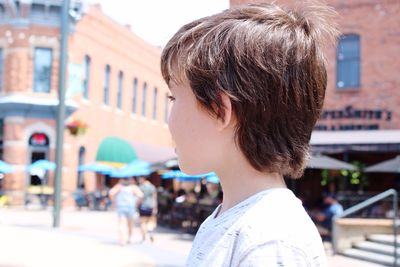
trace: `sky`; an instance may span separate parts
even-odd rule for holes
[[[89,3],[100,3],[102,7],[102,11],[123,25],[130,24],[132,31],[146,41],[153,45],[163,47],[178,29],[185,24],[199,18],[217,13],[229,7],[229,0],[85,0]]]

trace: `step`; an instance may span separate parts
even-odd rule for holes
[[[392,245],[387,244],[379,243],[368,241],[360,241],[362,242],[357,242],[353,244],[353,246],[354,248],[362,250],[371,252],[378,253],[390,256],[394,256],[394,246]],[[397,249],[397,255],[400,256],[400,247],[398,248]]]
[[[341,254],[345,256],[357,259],[362,260],[373,263],[381,264],[387,266],[393,266],[394,258],[393,256],[384,255],[377,253],[370,252],[352,248],[353,249],[349,249],[342,253]],[[400,263],[399,259],[397,263]]]
[[[394,245],[394,235],[386,234],[372,234],[367,236],[367,240],[370,241],[379,243],[384,244],[390,245]],[[397,235],[397,246],[400,247],[400,235]]]

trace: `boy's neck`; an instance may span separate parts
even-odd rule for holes
[[[220,178],[223,191],[223,200],[222,207],[217,214],[220,214],[253,195],[262,191],[273,188],[286,188],[286,185],[283,176],[277,173],[262,173],[256,170],[246,163],[240,166],[242,164],[230,165],[231,167],[224,170],[220,170],[217,174]]]

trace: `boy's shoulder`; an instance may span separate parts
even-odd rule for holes
[[[300,221],[307,217],[301,202],[289,189],[273,189],[264,195],[243,215],[242,222],[244,229],[247,224],[249,229],[256,230],[256,229],[263,233],[265,233],[269,236],[275,236],[281,233],[280,229],[287,227]],[[287,229],[283,229],[283,233],[287,232]]]

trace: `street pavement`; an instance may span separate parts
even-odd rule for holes
[[[132,242],[125,246],[119,246],[117,236],[117,217],[115,211],[97,211],[66,209],[62,210],[60,228],[52,228],[52,209],[43,210],[32,208],[27,210],[21,207],[12,208],[0,208],[0,267],[49,267],[80,266],[147,267],[153,266],[162,267],[179,267],[184,266],[185,260],[189,252],[193,239],[192,235],[162,227],[156,227],[154,242],[146,241],[142,243],[138,226],[134,230]],[[352,259],[337,255],[332,255],[329,244],[326,244],[329,266],[336,267],[379,267],[379,265]]]

